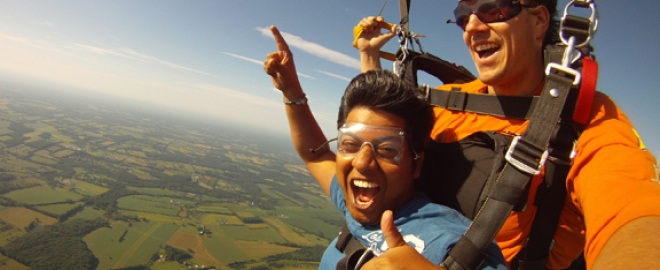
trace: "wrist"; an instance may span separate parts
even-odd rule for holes
[[[289,105],[306,105],[308,100],[305,93],[304,92],[296,98],[290,99],[284,96],[283,97],[283,103]]]

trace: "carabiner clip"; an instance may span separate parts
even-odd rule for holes
[[[598,26],[598,12],[594,0],[571,0],[566,6],[564,10],[564,14],[560,21],[559,34],[561,40],[564,44],[568,44],[568,37],[565,36],[564,32],[570,32],[575,36],[578,34],[583,34],[584,41],[574,46],[577,47],[582,47],[588,44],[595,34]],[[582,7],[589,7],[591,10],[591,14],[588,20],[571,15],[568,14],[568,11],[571,6]]]

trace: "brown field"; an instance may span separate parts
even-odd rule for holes
[[[235,216],[224,215],[216,214],[208,214],[203,217],[202,222],[203,224],[214,225],[243,225],[243,222]]]
[[[236,240],[234,242],[236,247],[249,257],[251,259],[258,260],[262,258],[267,256],[285,253],[292,252],[298,249],[297,248],[281,246],[261,241],[250,241]]]
[[[302,236],[292,231],[288,225],[279,220],[275,218],[264,218],[264,220],[276,228],[280,235],[288,241],[295,244],[303,246],[312,246],[315,244],[310,241]]]
[[[21,207],[6,207],[0,209],[0,218],[8,222],[17,227],[22,228],[27,226],[33,221],[38,218],[43,225],[51,225],[57,223],[57,219],[44,215],[35,211],[31,210]]]
[[[74,151],[67,149],[65,149],[54,153],[53,156],[57,158],[63,158],[68,156],[74,153]]]
[[[0,256],[0,270],[26,270],[30,269],[30,268],[20,263],[5,256],[1,255]]]
[[[262,223],[259,224],[245,224],[245,226],[252,230],[265,229],[271,228],[266,224]]]
[[[46,150],[39,150],[34,153],[34,154],[38,156],[45,157],[43,158],[55,159],[50,155],[50,151]]]
[[[235,212],[236,216],[240,218],[248,218],[255,217],[253,216],[255,215],[250,212],[240,211],[241,212],[236,211],[238,212]]]
[[[198,234],[189,233],[184,231],[180,229],[168,240],[167,244],[185,251],[189,249],[194,252],[193,256],[200,264],[209,265],[223,265],[208,253],[203,241],[202,236]]]
[[[214,188],[210,186],[201,181],[198,181],[198,185],[201,187],[212,190]]]

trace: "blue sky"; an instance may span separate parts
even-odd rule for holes
[[[191,1],[153,0],[84,1],[80,0],[22,1],[0,0],[0,79],[26,80],[37,85],[63,85],[88,92],[114,96],[162,105],[172,112],[191,112],[259,127],[268,132],[287,134],[288,130],[280,94],[272,85],[262,66],[265,55],[276,49],[267,27],[275,24],[283,32],[293,51],[303,87],[308,95],[314,113],[328,136],[333,136],[338,102],[350,78],[359,73],[358,53],[351,45],[353,28],[361,18],[379,13],[383,0],[342,0],[330,1],[296,0]],[[656,156],[660,156],[660,126],[655,118],[659,111],[660,91],[656,76],[660,55],[657,50],[660,1],[598,1],[599,19],[598,31],[593,41],[600,71],[597,89],[611,96],[628,115],[649,148]],[[455,1],[413,0],[411,8],[410,30],[426,36],[421,42],[425,50],[474,71],[473,65],[462,42],[461,31],[454,25],[444,23],[452,17]],[[398,0],[389,0],[382,12],[389,22],[398,22]],[[392,51],[396,50],[397,42],[393,40],[385,49]],[[572,14],[584,14],[577,8],[570,8]],[[567,1],[559,0],[561,14]]]

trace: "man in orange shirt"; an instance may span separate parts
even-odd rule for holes
[[[596,93],[587,125],[577,141],[576,154],[566,180],[567,195],[554,238],[555,243],[545,266],[550,269],[564,269],[583,252],[588,269],[660,269],[660,208],[660,187],[655,159],[646,149],[626,116],[609,97],[601,93]],[[456,12],[456,24],[464,30],[463,38],[478,72],[478,80],[465,84],[440,86],[438,90],[449,90],[456,86],[466,92],[505,96],[537,96],[545,82],[543,47],[547,44],[555,44],[558,39],[558,23],[556,19],[556,0],[459,0]],[[529,121],[467,112],[457,112],[438,107],[435,110],[436,122],[431,137],[438,142],[447,143],[459,141],[476,132],[489,131],[512,135],[524,134]],[[525,211],[511,213],[496,237],[509,266],[527,239],[536,210],[533,199],[542,178],[542,174],[533,177]],[[356,46],[360,53],[363,71],[381,68],[379,54],[381,47],[394,36],[396,27],[386,24],[381,17],[367,17],[360,22],[361,31]],[[398,245],[367,264],[363,269],[434,269],[411,248],[407,247],[395,229],[386,234],[391,247]],[[482,8],[497,3],[489,11]],[[381,34],[381,29],[390,30]]]

